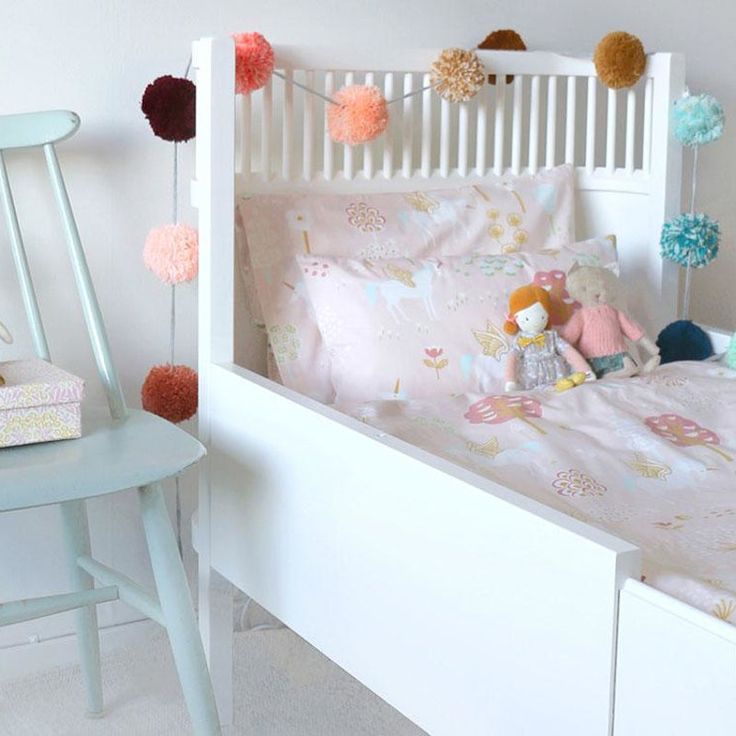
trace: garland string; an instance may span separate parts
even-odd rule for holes
[[[683,300],[682,319],[688,319],[690,311],[690,297],[692,277],[692,251],[688,256],[688,262],[686,268]],[[695,214],[697,183],[698,151],[700,146],[696,145],[693,149],[691,184],[690,215]]]
[[[293,85],[301,89],[310,94],[315,95],[329,104],[340,105],[339,102],[315,89],[301,83],[293,79],[289,79],[286,75],[275,70],[271,73],[285,82]],[[433,83],[422,87],[386,101],[387,106],[413,96],[418,95],[429,89],[435,88]]]

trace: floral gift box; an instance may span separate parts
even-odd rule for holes
[[[40,359],[32,359],[0,363],[0,372],[5,382],[0,388],[0,448],[57,440],[81,437],[81,403],[84,393],[84,381]]]

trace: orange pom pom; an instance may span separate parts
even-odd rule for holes
[[[179,423],[191,418],[196,413],[198,405],[198,375],[196,371],[186,365],[174,365],[167,364],[153,367],[148,373],[141,390],[142,405],[145,410],[157,415],[173,423]]]
[[[525,43],[519,33],[511,29],[502,29],[491,32],[478,46],[479,50],[525,51],[527,48]],[[490,84],[496,85],[496,75],[490,73],[488,80]],[[506,84],[513,83],[514,75],[506,75]]]
[[[328,128],[331,138],[336,142],[355,145],[367,142],[376,138],[386,129],[388,122],[388,112],[386,100],[378,87],[371,85],[350,85],[340,89],[333,97],[337,104],[329,105],[327,113],[328,119]]]
[[[593,59],[598,76],[602,83],[610,88],[617,89],[631,87],[636,83],[645,71],[646,63],[646,56],[642,43],[638,37],[625,32],[620,31],[610,33],[603,37],[596,47]]]

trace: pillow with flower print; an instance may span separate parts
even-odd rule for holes
[[[499,254],[530,250],[553,253],[574,239],[574,172],[571,166],[562,166],[531,176],[507,176],[444,190],[363,194],[331,194],[297,193],[254,196],[240,201],[236,217],[240,272],[251,298],[249,307],[253,320],[264,325],[283,384],[324,402],[333,398],[328,359],[305,292],[304,278],[295,261],[295,255],[336,256],[358,259],[425,258],[481,252]]]
[[[330,372],[338,404],[391,398],[408,399],[447,396],[468,392],[498,392],[503,390],[503,368],[511,339],[502,331],[510,293],[520,286],[534,282],[550,290],[554,298],[553,323],[562,325],[575,307],[565,288],[566,275],[577,263],[594,263],[616,270],[616,252],[611,239],[603,238],[567,246],[552,254],[477,254],[420,259],[349,259],[324,256],[298,256],[296,260],[330,361]]]

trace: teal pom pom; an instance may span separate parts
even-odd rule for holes
[[[736,332],[732,337],[729,346],[726,357],[726,361],[728,366],[736,371]]]
[[[689,146],[700,145],[714,141],[722,136],[724,124],[724,112],[721,104],[714,96],[707,94],[687,95],[675,102],[672,113],[674,134],[677,140],[684,145]]]
[[[709,264],[718,254],[720,238],[720,228],[718,222],[702,213],[694,214],[685,213],[671,219],[664,223],[661,234],[660,243],[662,256],[684,267],[690,266],[696,268],[700,268]]]

